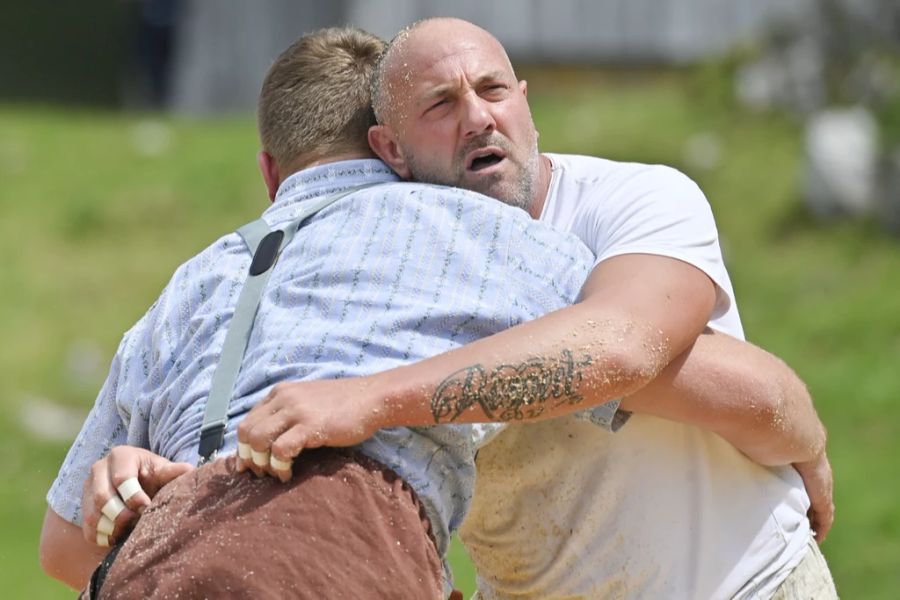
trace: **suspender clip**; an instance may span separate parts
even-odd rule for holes
[[[215,458],[219,449],[224,441],[225,424],[220,423],[204,428],[201,432],[199,450],[200,458],[198,462],[198,466],[206,463]]]

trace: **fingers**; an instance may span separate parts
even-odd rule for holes
[[[195,468],[188,463],[174,463],[145,449],[128,446],[119,446],[112,449],[107,456],[94,464],[85,485],[82,501],[84,537],[90,542],[102,546],[112,545],[133,526],[159,489],[175,478]]]
[[[802,479],[810,501],[808,516],[811,527],[815,533],[815,538],[818,543],[822,543],[826,538],[833,524],[835,508],[833,501],[833,473],[829,462],[824,452],[811,461],[795,464],[796,468]]]
[[[283,433],[272,443],[271,450],[270,471],[283,482],[287,482],[292,477],[292,467],[294,458],[300,454],[302,449],[316,447],[307,427],[303,425],[295,425]]]
[[[103,546],[109,546],[129,528],[139,515],[123,502],[113,484],[109,469],[109,457],[97,462],[92,468],[90,476],[86,482],[82,501],[83,515],[83,523],[82,528],[85,539],[89,542]]]
[[[264,418],[246,422],[250,415],[239,425],[238,432],[238,470],[251,470],[255,475],[260,476],[267,474],[270,467],[270,449],[273,442],[284,431],[291,426],[281,414],[275,413]]]
[[[269,474],[285,481],[291,477],[291,462],[303,449],[324,446],[352,446],[370,437],[378,428],[374,420],[368,418],[369,413],[360,411],[360,404],[349,392],[358,392],[359,382],[354,380],[286,382],[275,385],[264,401],[253,408],[238,426],[238,447],[237,470],[252,470],[258,476]]]
[[[244,435],[251,443],[238,441],[238,458],[239,470],[249,469],[258,476],[271,475],[284,482],[289,481],[292,475],[293,459],[305,448],[320,446],[314,437],[309,435],[308,427],[302,424],[291,425],[290,420],[282,417],[275,417],[258,424],[251,429],[246,428]]]
[[[180,462],[176,463],[155,455],[151,455],[150,459],[146,461],[142,471],[141,481],[147,494],[152,498],[163,487],[175,479],[197,468],[190,463]]]
[[[246,470],[245,461],[252,460],[252,450],[250,444],[238,440],[237,451],[237,459],[235,464],[238,472]]]
[[[120,496],[126,503],[128,502],[137,495],[141,494],[145,494],[137,477],[130,477],[115,487],[116,488]]]
[[[237,467],[239,471],[250,469],[257,476],[268,474],[276,475],[270,464],[271,460],[270,449],[274,441],[285,431],[289,429],[292,425],[289,415],[282,408],[282,403],[276,397],[279,393],[280,386],[276,385],[270,392],[266,399],[252,409],[238,426],[238,458]],[[276,465],[280,467],[284,465],[277,461],[285,459],[279,457],[276,461]]]
[[[835,506],[833,500],[833,474],[830,463],[824,455],[820,465],[819,473],[821,482],[819,489],[818,500],[814,502],[812,507],[815,512],[813,526],[816,533],[815,537],[817,542],[821,544],[826,538],[833,524],[834,520]]]
[[[126,506],[116,492],[105,502],[101,508],[101,514],[113,523],[126,508]]]
[[[107,465],[107,475],[111,489],[115,490],[115,497],[120,498],[128,509],[139,514],[150,505],[150,498],[144,489],[140,480],[143,474],[143,456],[136,448],[126,447],[117,447],[112,449],[106,459]]]
[[[270,455],[269,465],[270,467],[270,471],[283,482],[286,482],[290,480],[292,473],[293,459],[287,460],[283,460],[276,457],[273,449],[273,454]]]
[[[811,526],[815,533],[815,540],[820,544],[824,542],[834,522],[834,505],[829,498],[827,502],[823,502],[822,506],[811,508],[809,515]]]
[[[284,480],[280,475],[285,472],[290,472],[290,462],[294,456],[279,454],[273,454],[274,444],[290,427],[290,423],[282,419],[270,419],[257,425],[245,435],[250,442],[239,442],[239,470],[250,469],[256,476],[272,475]]]
[[[95,541],[98,546],[105,547],[110,547],[112,544],[113,535],[115,530],[115,522],[105,515],[101,515],[96,527],[96,532]]]

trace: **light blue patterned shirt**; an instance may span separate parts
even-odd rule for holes
[[[522,211],[470,192],[436,186],[398,182],[394,174],[378,160],[342,161],[301,171],[286,180],[263,217],[273,228],[289,222],[307,201],[366,183],[382,184],[353,193],[308,219],[276,264],[263,296],[230,407],[223,452],[234,452],[239,420],[279,381],[368,375],[436,355],[573,303],[595,257],[576,237],[551,230]],[[92,464],[118,444],[145,447],[169,459],[196,463],[201,422],[214,370],[251,258],[240,238],[232,232],[181,266],[147,314],[123,337],[106,382],[47,496],[51,508],[67,521],[81,523],[81,488]],[[427,510],[441,555],[445,554],[450,532],[462,522],[474,489],[474,452],[491,426],[445,425],[412,429],[385,429],[360,446],[361,451],[397,472],[414,488]]]

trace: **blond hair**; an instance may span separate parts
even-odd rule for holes
[[[378,37],[356,28],[325,28],[303,36],[281,54],[267,73],[260,95],[258,113],[258,129],[263,150],[273,156],[280,166],[295,163],[302,157],[318,157],[357,151],[369,152],[367,134],[369,127],[376,123],[371,105],[370,84],[377,60],[386,48],[386,43]]]

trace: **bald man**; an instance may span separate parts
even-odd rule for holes
[[[403,178],[469,188],[523,209],[532,217],[579,236],[598,258],[578,304],[455,352],[454,357],[466,356],[471,369],[456,361],[428,361],[417,371],[406,369],[387,386],[366,389],[363,396],[380,392],[383,405],[396,411],[398,401],[431,403],[434,421],[497,401],[483,386],[484,365],[517,365],[531,357],[551,356],[574,344],[593,359],[580,370],[585,406],[625,397],[620,407],[651,413],[636,415],[614,436],[575,415],[531,424],[510,424],[479,452],[476,493],[461,535],[478,569],[482,598],[632,598],[831,597],[835,591],[807,518],[808,510],[821,540],[833,518],[830,469],[822,445],[813,445],[795,467],[761,467],[723,441],[768,430],[776,435],[784,420],[780,410],[758,414],[754,427],[703,409],[694,410],[691,426],[662,419],[683,419],[685,406],[661,392],[638,394],[669,365],[677,367],[669,382],[677,388],[689,370],[677,371],[681,357],[706,327],[743,338],[743,332],[710,207],[699,188],[683,174],[664,166],[621,163],[590,157],[540,153],[527,101],[527,83],[517,80],[503,46],[485,30],[458,19],[432,19],[414,25],[391,42],[372,89],[378,124],[369,130],[369,142],[375,152]],[[728,389],[717,382],[717,370],[730,364],[728,355],[706,371],[710,397],[741,397],[741,387]],[[543,405],[527,394],[522,406],[498,420],[521,421]],[[285,403],[303,398],[305,387],[301,382]],[[446,389],[456,391],[448,408]]]

